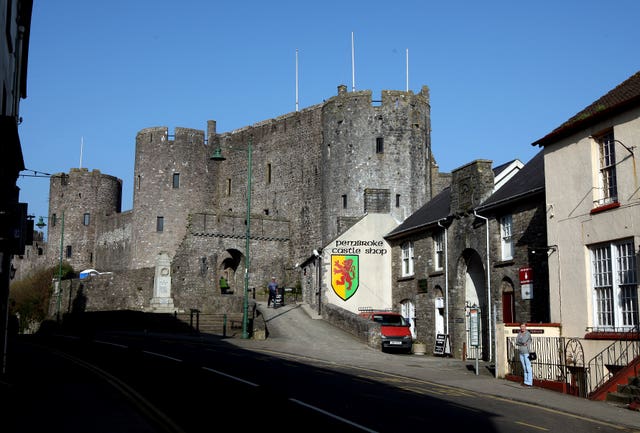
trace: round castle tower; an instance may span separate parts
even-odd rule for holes
[[[51,176],[50,181],[47,254],[50,265],[58,263],[60,255],[61,237],[63,241],[63,260],[69,262],[76,272],[94,267],[96,238],[101,229],[101,220],[105,217],[121,212],[122,188],[122,180],[110,175],[103,174],[98,170],[89,171],[85,168],[74,168],[68,173],[58,173]]]
[[[386,90],[382,92],[382,101],[372,101],[371,91],[348,92],[345,85],[338,87],[338,95],[327,101],[323,108],[323,126],[324,146],[323,151],[324,171],[323,184],[324,198],[323,213],[324,229],[323,238],[325,242],[336,236],[356,218],[360,218],[365,212],[391,213],[398,221],[402,221],[430,199],[432,166],[430,132],[431,134],[429,90],[425,85],[419,93]]]

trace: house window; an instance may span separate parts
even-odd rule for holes
[[[156,231],[158,232],[162,232],[164,227],[164,217],[160,216],[157,217],[156,226]]]
[[[376,140],[376,153],[379,154],[384,153],[384,138],[382,137],[377,137]]]
[[[180,184],[180,174],[178,173],[173,173],[173,187],[174,189],[178,189]]]
[[[346,209],[347,207],[347,196],[348,195],[344,194],[342,196],[342,205],[343,209]]]
[[[618,202],[617,191],[615,145],[614,136],[612,130],[596,139],[598,143],[599,153],[599,183],[597,191],[601,194],[594,203],[598,206]]]
[[[412,276],[414,273],[414,263],[413,246],[413,242],[405,242],[402,246],[402,277],[408,276]]]
[[[434,268],[437,270],[442,270],[444,266],[444,229],[434,235],[433,239],[434,245]]]
[[[512,215],[507,215],[500,218],[501,247],[502,256],[502,260],[509,260],[513,259],[513,255],[512,220]]]
[[[66,248],[66,258],[71,258],[72,256],[72,247],[71,245],[67,245]]]
[[[90,213],[84,213],[83,218],[83,224],[84,226],[88,226],[90,223]]]
[[[638,325],[638,300],[637,289],[638,285],[637,276],[636,257],[634,251],[634,245],[632,240],[625,241],[591,247],[592,276],[595,324],[600,330],[614,330],[621,328],[630,328]]]

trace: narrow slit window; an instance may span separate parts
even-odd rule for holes
[[[347,196],[348,195],[344,194],[342,196],[342,205],[343,209],[346,209],[347,207]]]
[[[178,173],[173,173],[173,187],[174,189],[178,189],[180,185],[180,174]]]
[[[156,226],[156,231],[159,232],[163,232],[164,226],[164,218],[163,216],[159,216],[157,217]]]
[[[376,140],[376,153],[379,154],[384,153],[384,138],[382,137],[377,137]]]
[[[84,226],[88,226],[90,223],[90,213],[84,213],[83,218],[83,224]]]

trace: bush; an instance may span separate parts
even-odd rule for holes
[[[20,317],[19,332],[23,332],[26,327],[31,323],[37,323],[41,322],[49,316],[49,308],[51,297],[53,293],[53,282],[57,277],[60,266],[57,266],[46,269],[36,271],[19,281],[11,283],[9,294],[9,315],[14,318],[17,313]],[[73,269],[69,264],[65,262],[62,267],[62,279],[67,279],[75,276]]]

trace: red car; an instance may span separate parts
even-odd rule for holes
[[[398,351],[411,352],[413,340],[410,329],[410,325],[404,317],[399,313],[388,311],[367,311],[359,313],[360,316],[374,321],[380,323],[381,341],[381,347],[382,351]]]

